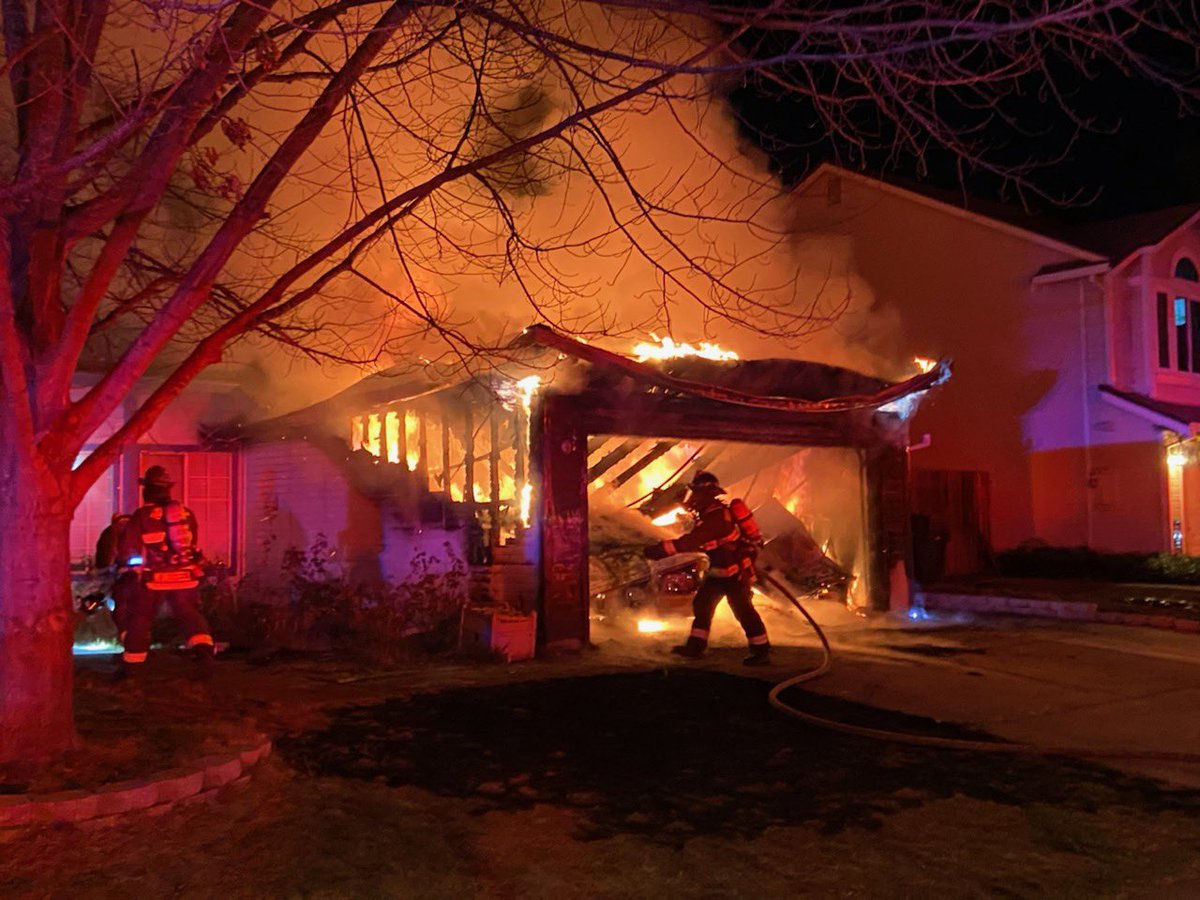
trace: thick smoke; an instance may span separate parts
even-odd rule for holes
[[[817,360],[895,376],[895,316],[856,274],[853,245],[846,235],[805,229],[798,212],[807,200],[783,194],[760,153],[746,143],[717,89],[699,79],[680,76],[669,83],[670,91],[642,96],[532,149],[439,189],[365,252],[352,273],[333,281],[296,317],[297,324],[320,328],[317,346],[332,355],[360,360],[361,365],[338,364],[250,337],[231,348],[225,364],[273,415],[314,402],[389,364],[422,367],[426,360],[461,369],[486,364],[462,352],[466,344],[497,347],[533,321],[544,321],[621,350],[651,332],[691,341],[712,340],[747,357],[784,356]],[[329,128],[280,195],[267,228],[231,263],[225,279],[250,291],[302,257],[387,194],[399,192],[438,171],[431,149],[461,139],[463,158],[481,157],[558,122],[578,105],[572,86],[545,61],[501,45],[476,74],[449,44],[427,54],[442,67],[374,76],[359,94],[351,116]],[[583,20],[569,3],[546,20],[605,46],[631,47],[644,55],[678,59],[695,43],[685,24],[645,22],[624,14]],[[218,168],[249,177],[262,155],[311,98],[311,88],[302,83],[274,85],[251,120],[257,142],[241,150],[222,145]],[[610,68],[592,61],[591,100],[603,94]],[[407,40],[411,46],[439,24],[435,11]],[[432,319],[447,327],[451,339],[430,324]],[[477,108],[475,73],[484,102]]]

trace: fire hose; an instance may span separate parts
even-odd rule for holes
[[[812,627],[822,645],[822,662],[815,668],[790,677],[774,685],[768,695],[768,702],[781,713],[822,728],[865,738],[921,747],[1030,756],[1069,756],[1088,759],[1132,760],[1183,763],[1200,765],[1200,753],[1132,750],[1100,750],[1077,747],[1036,747],[1028,744],[959,739],[914,734],[845,723],[806,712],[783,701],[779,696],[791,688],[816,679],[831,671],[833,660],[833,651],[824,631],[790,590],[768,573],[762,571],[761,576],[786,598],[799,611]]]

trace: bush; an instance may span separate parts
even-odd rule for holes
[[[1200,557],[1168,554],[1105,553],[1082,547],[1064,548],[1031,543],[996,555],[997,567],[1002,576],[1075,579],[1110,582],[1122,582],[1200,585]]]
[[[466,568],[449,544],[444,545],[450,568],[439,572],[440,559],[422,550],[413,556],[409,575],[402,583],[354,584],[347,578],[324,536],[320,536],[308,549],[289,548],[284,554],[282,583],[257,589],[258,602],[242,606],[235,616],[226,618],[245,645],[300,649],[332,649],[380,663],[391,662],[415,641],[428,650],[450,649],[454,642],[459,616],[466,597]]]

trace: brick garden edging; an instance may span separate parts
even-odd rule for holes
[[[47,794],[23,795],[0,795],[0,828],[82,822],[93,819],[110,817],[138,810],[159,809],[211,792],[248,776],[249,770],[270,754],[272,741],[261,735],[257,742],[240,747],[229,755],[216,755],[204,757],[185,767],[170,769],[142,778],[108,784],[94,790],[73,790]]]
[[[976,612],[1062,619],[1154,628],[1189,633],[1200,633],[1200,620],[1162,615],[1101,611],[1095,602],[1044,600],[1002,596],[933,592],[924,594],[924,606],[926,610]]]

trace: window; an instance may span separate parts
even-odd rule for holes
[[[1181,371],[1188,371],[1190,366],[1189,337],[1187,317],[1188,311],[1188,306],[1186,298],[1176,297],[1173,304],[1174,312],[1173,320],[1175,329],[1176,343],[1176,367]]]
[[[1169,368],[1171,363],[1170,354],[1170,343],[1168,321],[1168,294],[1159,292],[1157,296],[1158,351],[1158,364],[1160,368]]]
[[[140,456],[140,472],[144,473],[152,464],[165,467],[175,484],[173,495],[191,509],[197,518],[198,531],[197,538],[198,547],[209,561],[232,562],[232,526],[233,520],[232,453],[198,452],[143,452]]]
[[[1187,257],[1182,257],[1177,263],[1174,272],[1174,277],[1180,279],[1195,282],[1200,282],[1200,272],[1193,260]]]
[[[75,511],[70,525],[69,538],[71,565],[82,567],[94,557],[96,543],[102,530],[110,524],[114,509],[114,468],[108,468],[88,491]],[[77,461],[77,465],[85,458],[86,454],[82,454]]]
[[[1200,301],[1181,296],[1176,297],[1168,304],[1168,295],[1160,292],[1156,297],[1157,338],[1158,364],[1160,368],[1200,374]]]

